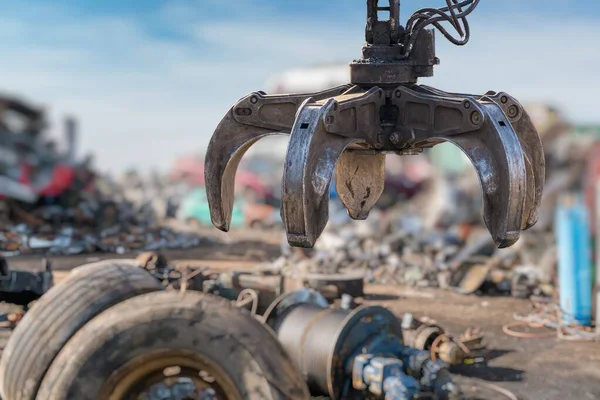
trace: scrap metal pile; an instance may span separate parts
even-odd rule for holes
[[[303,373],[312,394],[329,396],[333,399],[362,398],[367,393],[394,399],[409,399],[418,394],[427,394],[436,399],[460,399],[461,391],[449,373],[448,366],[461,364],[467,359],[472,359],[484,349],[484,333],[471,329],[456,339],[434,322],[418,319],[407,313],[401,321],[384,307],[359,305],[364,295],[362,274],[331,275],[315,274],[284,276],[271,269],[257,270],[219,271],[209,267],[197,269],[171,265],[163,255],[151,252],[140,255],[136,260],[168,289],[181,291],[194,290],[226,298],[247,311],[274,330],[279,340]]]
[[[483,347],[483,335],[477,331],[470,331],[455,339],[435,323],[417,319],[407,313],[402,320],[383,307],[361,304],[363,279],[355,276],[337,279],[320,275],[289,278],[266,271],[229,271],[209,268],[189,269],[182,265],[172,265],[160,253],[150,252],[141,255],[137,260],[109,260],[76,268],[69,277],[52,288],[18,323],[3,355],[0,375],[11,374],[11,365],[17,365],[19,360],[13,357],[21,342],[17,339],[28,333],[41,334],[40,313],[61,300],[66,293],[89,286],[106,286],[106,290],[97,289],[97,301],[88,305],[89,311],[79,313],[73,322],[65,323],[64,329],[74,336],[79,329],[84,330],[85,318],[90,318],[115,302],[121,287],[114,295],[108,289],[111,282],[96,279],[102,274],[117,274],[127,292],[123,292],[124,299],[141,295],[149,298],[153,292],[160,297],[169,293],[178,302],[196,292],[204,292],[206,305],[217,307],[220,303],[217,298],[228,300],[245,315],[249,315],[271,330],[295,367],[293,373],[302,374],[298,378],[306,383],[305,395],[284,398],[308,399],[308,393],[322,399],[350,399],[381,398],[402,400],[415,398],[450,399],[463,399],[461,390],[449,371],[450,365],[462,364],[465,359],[474,357]],[[184,398],[221,399],[217,385],[206,385],[214,380],[206,380],[200,388],[190,379],[169,376],[164,382],[155,379],[144,389],[148,399]],[[53,344],[50,349],[45,349],[39,354],[41,369],[36,368],[30,378],[39,382],[52,359],[48,356],[61,349]],[[160,285],[145,283],[149,287],[136,294],[129,286],[144,276],[145,269]],[[39,389],[34,385],[20,396],[5,398],[30,399],[30,391]],[[15,391],[6,382],[2,388],[3,396]],[[264,329],[263,339],[274,337]],[[242,327],[229,326],[229,334]],[[270,347],[261,347],[261,352],[274,350]],[[67,335],[60,346],[68,346]],[[226,359],[231,354],[223,354],[221,358]]]
[[[527,235],[516,245],[508,249],[497,249],[494,243],[481,228],[469,227],[470,233],[465,235],[463,226],[459,224],[452,225],[450,229],[438,230],[424,229],[417,223],[421,220],[413,214],[405,213],[403,217],[393,216],[389,224],[381,224],[385,217],[373,218],[372,223],[364,223],[357,226],[353,223],[331,224],[311,251],[297,251],[283,244],[283,255],[269,265],[285,274],[292,275],[306,273],[341,274],[361,274],[370,282],[384,284],[400,284],[422,287],[437,287],[454,290],[461,293],[510,294],[520,297],[527,297],[533,294],[552,294],[556,251],[552,235],[542,232]]]
[[[162,183],[151,179],[141,182],[136,174],[130,174],[118,183],[100,176],[93,170],[89,156],[80,161],[76,154],[77,128],[75,119],[67,119],[65,126],[65,147],[60,149],[55,141],[48,138],[46,133],[47,125],[45,111],[20,100],[10,97],[0,97],[0,257],[26,253],[73,254],[98,251],[123,253],[135,250],[147,250],[172,247],[183,248],[199,245],[200,240],[197,236],[178,233],[160,226],[159,221],[170,214],[169,196],[177,192],[175,188],[165,188]]]
[[[43,138],[42,134],[46,124],[43,111],[32,106],[18,99],[2,96],[0,102],[0,198],[6,196],[29,202],[35,201],[39,196],[53,191],[55,182],[53,178],[55,174],[66,173],[62,168],[55,168],[60,161],[55,142]]]
[[[17,192],[2,184],[2,191],[0,198],[0,256],[12,256],[22,254],[68,255],[97,252],[123,253],[164,248],[187,248],[199,245],[203,239],[197,235],[174,230],[161,225],[165,218],[174,215],[173,207],[169,200],[178,193],[175,187],[165,187],[151,179],[140,181],[138,174],[129,174],[118,182],[97,175],[87,163],[71,166],[50,163],[44,171],[54,171],[55,175],[51,184],[44,189],[37,190],[35,186],[25,180],[11,177],[10,170],[0,170],[0,177],[17,183],[21,191]],[[21,165],[23,170],[34,155],[42,157],[37,151],[10,165]],[[0,131],[0,138],[7,136],[10,132]],[[13,144],[0,149],[15,150]],[[30,197],[21,196],[23,192],[31,193]]]
[[[10,222],[3,224],[0,233],[0,255],[7,256],[26,254],[70,255],[83,253],[104,252],[123,254],[128,252],[171,248],[179,249],[199,246],[205,239],[196,234],[184,232],[161,226],[153,211],[147,208],[137,208],[132,202],[106,200],[87,199],[79,201],[75,206],[64,207],[60,205],[40,206],[27,212],[16,203],[4,203],[10,216]]]

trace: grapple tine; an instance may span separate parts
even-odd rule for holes
[[[219,229],[225,231],[229,230],[233,206],[235,175],[240,161],[247,150],[260,139],[268,135],[288,134],[291,130],[299,106],[308,98],[323,99],[340,94],[352,89],[353,85],[342,85],[337,87],[314,93],[286,95],[267,95],[262,92],[254,92],[240,99],[230,110],[220,123],[214,133],[208,147],[205,160],[205,182],[212,223]]]
[[[290,246],[312,248],[326,225],[329,217],[328,210],[330,185],[337,162],[347,147],[356,140],[328,133],[325,128],[323,118],[328,108],[333,105],[333,100],[328,101],[324,104],[318,104],[312,99],[308,99],[299,110],[292,132],[288,148],[284,170],[282,204],[281,213]]]
[[[480,130],[442,138],[456,145],[469,157],[478,175],[483,193],[484,210],[483,214],[486,225],[498,247],[502,248],[511,246],[519,239],[523,218],[523,212],[526,199],[526,167],[518,137],[500,107],[492,102],[479,102],[486,115],[485,122]]]
[[[420,85],[414,89],[441,96],[447,96],[466,97],[478,100],[483,97],[488,98],[500,106],[508,118],[519,139],[525,160],[527,172],[527,198],[523,218],[522,229],[527,230],[538,222],[545,179],[545,158],[541,141],[537,131],[524,107],[513,97],[503,92],[498,93],[494,92],[488,92],[483,96],[445,92],[425,85]]]
[[[239,163],[247,150],[260,139],[266,136],[279,134],[279,132],[268,129],[242,124],[236,121],[234,114],[234,108],[232,108],[218,126],[210,141],[205,158],[205,182],[207,197],[212,223],[219,229],[225,232],[229,231],[233,207],[235,176]]]
[[[348,211],[350,218],[357,220],[365,220],[383,192],[385,184],[385,154],[377,154],[371,151],[358,149],[360,150],[348,150],[343,153],[340,158],[335,169],[336,185],[336,189],[340,199]]]
[[[519,138],[526,160],[529,165],[531,170],[529,178],[533,183],[533,193],[527,219],[523,229],[528,229],[534,226],[538,222],[545,179],[545,159],[542,142],[537,131],[524,107],[513,97],[505,93],[501,92],[496,94],[488,96],[501,107],[507,116]]]

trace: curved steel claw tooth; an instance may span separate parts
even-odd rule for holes
[[[325,129],[323,118],[328,108],[334,104],[332,99],[323,104],[315,103],[313,99],[308,99],[300,108],[294,125],[288,147],[284,169],[282,203],[281,214],[287,234],[288,241],[291,246],[312,248],[328,222],[329,190],[334,171],[338,160],[349,145],[356,140],[328,133]]]
[[[460,97],[467,97],[472,98],[478,101],[486,98],[494,102],[501,108],[508,118],[519,139],[525,160],[527,177],[527,198],[523,218],[522,229],[525,230],[530,228],[536,224],[539,218],[539,214],[545,180],[545,158],[541,141],[537,131],[524,107],[513,97],[503,92],[499,92],[489,91],[483,96],[445,92],[425,85],[421,85],[416,89],[441,96]]]
[[[530,206],[526,206],[527,214],[524,220],[523,229],[525,230],[534,226],[538,222],[545,180],[545,157],[541,140],[535,127],[524,107],[513,97],[503,92],[488,96],[503,109],[519,138],[521,144],[528,168],[528,177],[532,193],[528,193]]]
[[[501,108],[496,103],[482,101],[480,103],[487,117],[483,127],[479,130],[454,136],[449,136],[443,139],[456,144],[470,159],[479,177],[483,193],[484,209],[484,220],[497,246],[501,248],[512,246],[519,238],[523,219],[523,214],[526,197],[526,180],[527,171],[518,137]]]
[[[234,116],[234,108],[232,108],[219,124],[210,140],[205,159],[205,182],[207,197],[212,223],[219,229],[225,232],[229,231],[233,207],[235,175],[240,161],[247,150],[260,139],[266,136],[280,134],[280,132],[238,123]]]
[[[353,150],[347,150],[341,156],[338,162],[335,170],[336,184],[336,189],[340,199],[348,211],[350,218],[357,220],[365,220],[383,192],[385,184],[385,154],[374,154],[370,151]]]

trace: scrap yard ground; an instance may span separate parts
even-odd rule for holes
[[[479,327],[486,332],[487,353],[483,362],[452,368],[470,399],[494,400],[509,398],[484,385],[491,384],[509,390],[523,400],[600,399],[600,347],[597,342],[567,342],[556,338],[522,339],[507,336],[502,330],[502,326],[512,321],[514,313],[523,314],[531,313],[531,303],[527,300],[505,297],[465,296],[442,290],[386,285],[367,285],[367,303],[384,305],[399,315],[407,311],[418,317],[426,316],[432,318],[452,333],[458,334],[470,327]],[[279,232],[239,232],[226,236],[212,232],[219,240],[193,249],[164,252],[168,258],[189,265],[217,265],[221,267],[251,268],[263,261],[271,260],[279,256],[281,236]],[[56,274],[56,279],[60,280],[70,269],[82,264],[99,259],[136,256],[107,254],[91,255],[51,257]],[[16,269],[26,269],[39,268],[39,256],[20,256],[11,259],[11,266]]]

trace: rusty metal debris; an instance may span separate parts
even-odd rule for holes
[[[467,329],[460,337],[456,338],[447,332],[433,321],[430,321],[424,318],[420,319],[416,319],[412,314],[406,313],[403,317],[402,323],[404,343],[419,350],[426,350],[430,352],[432,359],[440,359],[450,365],[458,365],[464,363],[467,358],[471,359],[480,354],[485,347],[483,342],[485,334],[478,329],[474,328]]]
[[[563,317],[565,313],[558,304],[554,304],[551,300],[537,297],[538,298],[532,298],[532,303],[534,310],[531,314],[525,316],[519,315],[514,316],[515,321],[507,324],[502,327],[503,332],[510,336],[521,338],[536,339],[550,337],[557,337],[558,339],[570,341],[600,341],[600,336],[589,327],[583,326],[575,322],[566,322]]]
[[[285,164],[281,213],[290,245],[311,248],[322,233],[329,218],[328,204],[330,183],[335,174],[337,191],[351,218],[365,220],[383,192],[386,154],[411,155],[443,142],[454,143],[469,157],[478,174],[483,192],[484,221],[496,245],[501,248],[513,245],[519,238],[521,230],[529,229],[537,222],[545,176],[543,151],[537,132],[525,110],[517,100],[505,93],[489,92],[483,95],[449,93],[417,84],[418,77],[433,76],[433,67],[440,62],[435,55],[434,32],[425,27],[434,26],[455,45],[466,45],[470,34],[466,17],[478,6],[479,0],[470,0],[460,3],[448,0],[446,8],[420,10],[411,17],[405,27],[399,25],[400,0],[390,0],[387,7],[379,6],[379,0],[369,0],[365,45],[362,58],[350,64],[351,84],[320,92],[297,95],[267,95],[263,92],[252,93],[236,103],[221,122],[212,137],[205,160],[205,178],[213,225],[224,231],[229,229],[233,204],[234,177],[240,160],[249,147],[263,137],[282,133],[291,135]],[[455,39],[439,22],[448,21],[460,36]],[[389,21],[379,21],[378,13],[389,11]]]
[[[325,298],[314,291],[305,289],[286,294],[277,299],[265,313],[263,319],[276,333],[279,340],[303,373],[313,395],[326,395],[333,399],[365,398],[367,393],[390,399],[409,399],[421,392],[431,392],[436,399],[459,399],[461,391],[447,371],[447,364],[440,360],[433,360],[428,351],[415,349],[404,343],[400,321],[387,309],[377,306],[362,306],[347,310],[335,307],[329,307]]]
[[[200,238],[178,233],[160,226],[163,218],[170,214],[169,200],[176,194],[175,183],[168,189],[174,192],[167,195],[160,192],[161,183],[151,179],[141,183],[134,172],[118,183],[93,171],[91,155],[81,158],[76,154],[77,122],[69,117],[65,124],[65,142],[61,148],[46,136],[47,123],[44,111],[18,99],[0,96],[0,256],[37,253],[57,255],[68,255],[99,251],[120,253],[169,247],[185,248],[197,245]]]
[[[347,291],[363,297],[362,285],[357,282],[356,275],[343,276],[308,274],[284,275],[286,271],[269,268],[246,271],[225,271],[210,267],[190,268],[184,264],[174,265],[158,252],[146,252],[137,257],[137,264],[149,272],[169,290],[194,290],[219,296],[231,301],[236,307],[246,309],[257,319],[272,329],[291,360],[297,365],[313,396],[327,396],[331,399],[362,399],[371,395],[394,400],[411,400],[416,395],[431,395],[435,399],[461,399],[461,390],[449,371],[449,365],[458,363],[481,348],[483,335],[475,330],[466,332],[461,338],[455,339],[439,326],[427,321],[415,321],[406,313],[402,321],[388,310],[379,306],[357,305]],[[171,386],[159,388],[165,392],[187,393],[193,388],[184,382],[172,382]],[[20,315],[9,316],[11,326],[17,323]],[[333,289],[337,296],[328,298]],[[336,304],[341,297],[341,305]]]
[[[52,143],[42,138],[42,132],[46,126],[45,116],[43,110],[34,107],[19,99],[4,96],[0,98],[0,156],[0,198],[5,197],[15,198],[27,202],[35,202],[40,194],[36,190],[43,188],[52,178],[51,174],[46,174],[48,166],[56,162],[56,153]],[[29,186],[22,181],[24,161],[33,164],[35,171],[28,177],[33,184]]]
[[[164,287],[179,290],[195,290],[218,295],[233,301],[241,308],[254,309],[254,313],[263,313],[275,299],[282,295],[296,290],[308,288],[317,291],[328,300],[332,302],[346,297],[351,299],[364,296],[364,278],[361,273],[352,272],[345,274],[294,273],[274,266],[253,270],[224,270],[212,268],[208,265],[200,268],[196,267],[192,268],[183,263],[178,265],[172,265],[160,252],[146,252],[139,255],[137,259],[138,263],[166,286]],[[353,304],[353,300],[346,300],[349,304]]]
[[[12,201],[3,203],[12,217],[0,230],[0,255],[7,256],[26,254],[70,255],[97,252],[107,252],[121,254],[132,252],[170,248],[184,249],[198,246],[204,239],[197,234],[184,232],[161,225],[154,216],[153,212],[140,210],[130,202],[123,200],[118,202],[106,200],[99,194],[95,199],[80,199],[72,206],[37,206],[27,211],[19,204]]]
[[[11,303],[27,307],[33,301],[39,298],[51,288],[53,284],[53,278],[51,264],[47,260],[43,260],[42,266],[42,270],[38,272],[15,270],[9,269],[9,264],[6,259],[0,257],[0,301]]]
[[[549,234],[539,232],[523,234],[523,240],[509,249],[498,249],[483,229],[475,225],[465,231],[464,224],[454,222],[435,228],[426,227],[413,208],[422,206],[422,200],[417,200],[405,203],[398,213],[375,216],[359,226],[351,223],[331,223],[314,248],[309,251],[290,251],[286,243],[282,249],[282,256],[271,263],[271,267],[292,275],[315,273],[333,275],[338,274],[364,276],[367,282],[383,284],[400,284],[419,287],[437,287],[463,294],[473,294],[512,295],[516,297],[528,297],[534,294],[552,295],[554,286],[552,273],[555,263],[555,248]]]

